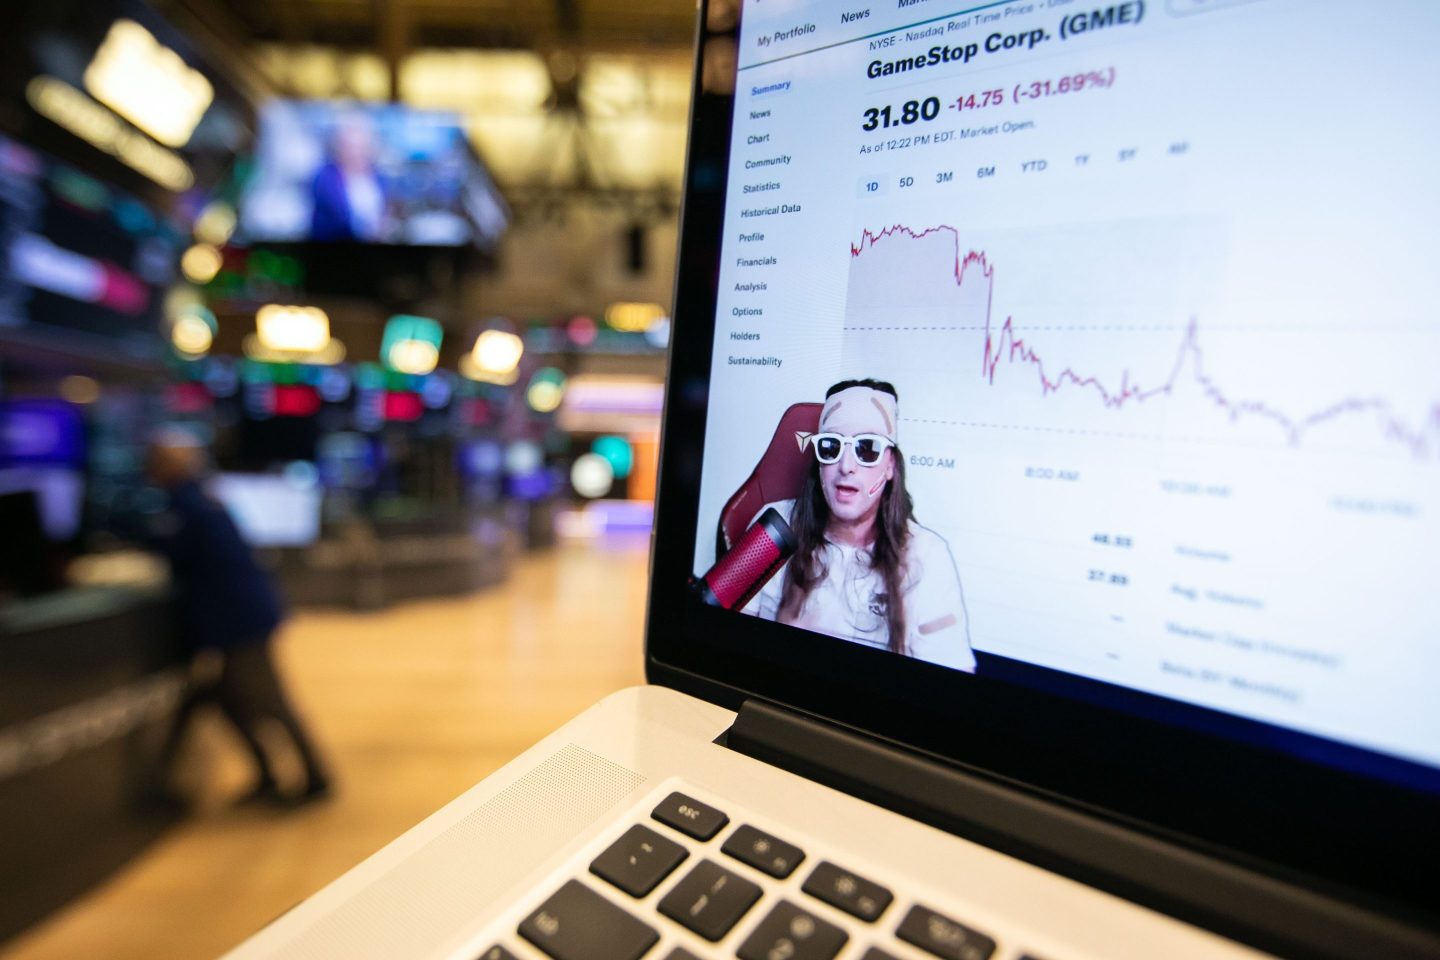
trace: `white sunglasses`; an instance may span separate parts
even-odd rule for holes
[[[862,434],[851,437],[836,433],[818,433],[812,434],[797,432],[796,437],[802,451],[808,445],[813,445],[816,458],[819,463],[828,465],[839,461],[846,445],[852,445],[856,461],[863,465],[870,466],[878,463],[886,450],[895,445],[889,438],[874,434]]]

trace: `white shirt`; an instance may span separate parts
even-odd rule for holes
[[[973,673],[976,663],[969,643],[968,624],[958,573],[946,541],[932,530],[910,521],[903,591],[908,654],[919,659]],[[880,572],[872,568],[869,549],[826,541],[818,558],[827,573],[812,590],[798,616],[784,621],[801,628],[882,649],[888,649],[889,631],[884,600],[885,588]],[[766,584],[742,611],[769,620],[779,620],[779,609],[788,580],[788,564]],[[794,500],[769,503],[756,516],[773,506],[788,523],[793,512]]]
[[[384,197],[377,178],[374,174],[354,175],[342,173],[352,230],[359,240],[378,240],[384,209]]]

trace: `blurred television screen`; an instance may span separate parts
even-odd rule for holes
[[[0,496],[29,492],[34,495],[42,530],[48,539],[58,542],[69,541],[77,535],[81,526],[84,492],[84,476],[80,471],[56,467],[0,467]]]
[[[0,402],[0,467],[27,466],[52,466],[79,468],[85,463],[85,440],[83,419],[72,404],[60,400],[43,398],[21,398]]]
[[[310,545],[318,539],[320,532],[322,490],[315,484],[298,483],[290,477],[276,475],[221,473],[211,479],[209,490],[224,506],[247,542],[256,547],[297,547]]]
[[[414,246],[491,246],[505,229],[508,215],[502,199],[470,144],[457,113],[415,110],[401,106],[321,101],[273,101],[261,113],[255,168],[242,201],[240,229],[251,242],[363,243]]]
[[[57,400],[35,399],[0,400],[0,495],[33,493],[33,502],[43,534],[52,541],[67,541],[76,536],[80,528],[85,488],[83,469],[87,459],[83,420],[71,405]],[[0,540],[11,532],[0,524]]]
[[[139,200],[63,162],[0,135],[0,328],[51,338],[73,347],[87,343],[110,349],[118,345],[126,355],[158,357],[164,345],[160,334],[161,290],[173,281],[182,238],[177,229]]]

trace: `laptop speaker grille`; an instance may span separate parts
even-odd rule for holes
[[[398,956],[424,956],[446,944],[544,859],[553,855],[646,781],[643,775],[570,744],[440,834],[369,886],[291,938],[279,942],[269,956],[289,960],[391,960]]]

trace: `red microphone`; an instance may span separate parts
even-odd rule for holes
[[[728,553],[718,560],[707,573],[693,583],[702,600],[708,604],[734,610],[742,609],[796,551],[797,543],[794,533],[776,509],[772,507],[765,510]]]

